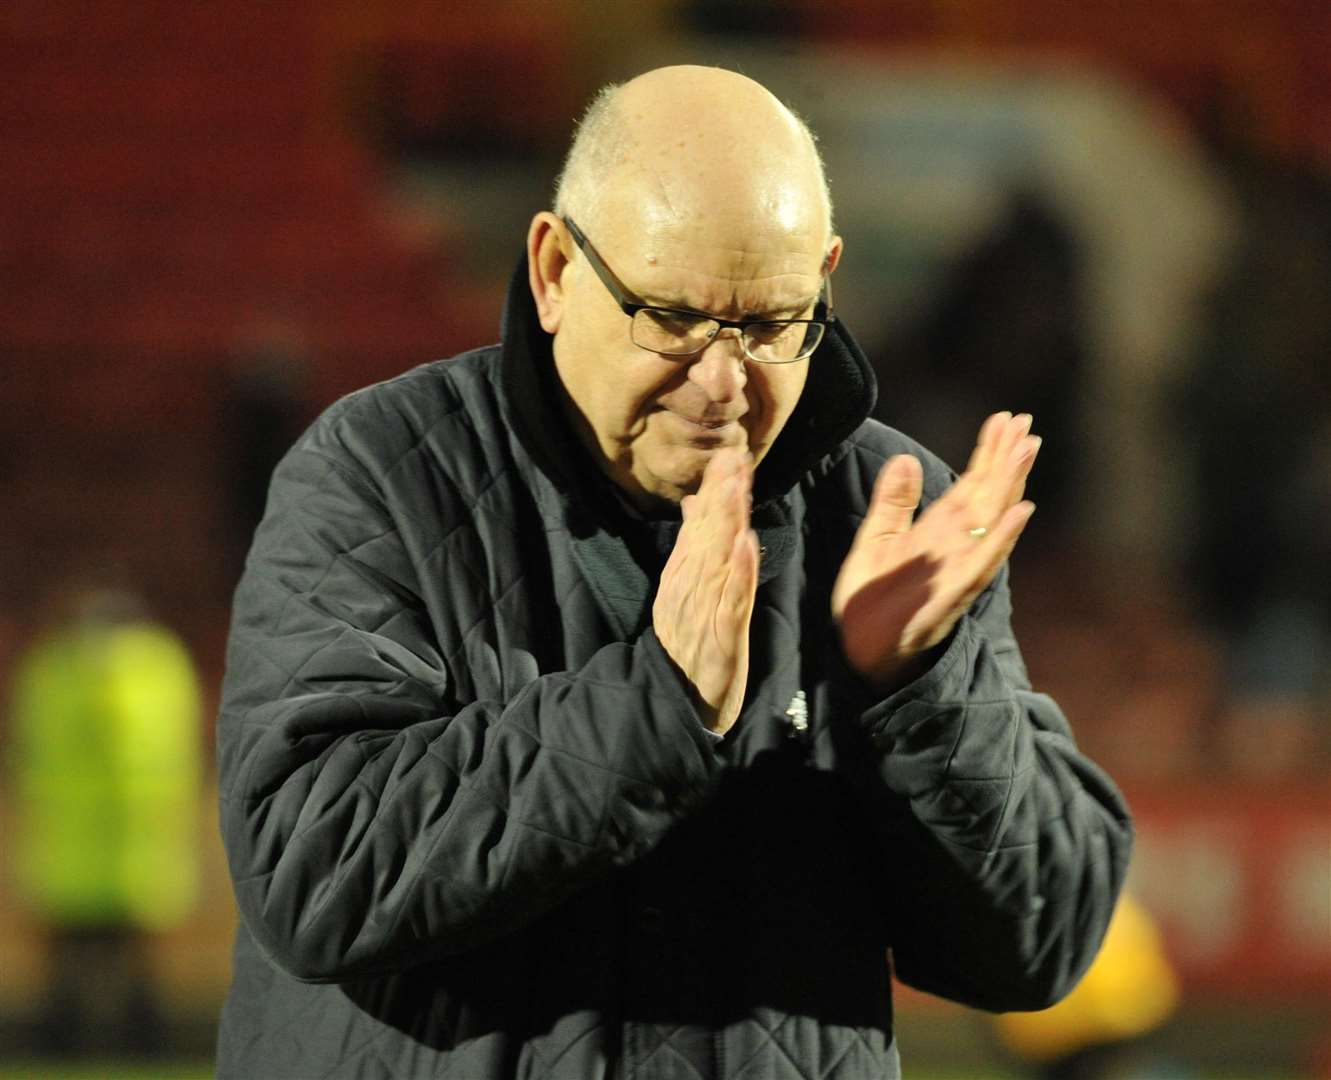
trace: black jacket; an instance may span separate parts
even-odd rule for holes
[[[922,447],[866,417],[874,394],[867,362],[841,327],[819,347],[804,398],[758,473],[753,521],[765,550],[752,628],[750,684],[742,719],[719,745],[702,729],[681,679],[650,628],[651,598],[679,522],[642,520],[623,507],[563,421],[547,338],[536,323],[521,270],[510,293],[503,344],[419,368],[334,404],[280,464],[236,600],[219,732],[222,825],[241,916],[233,982],[220,1029],[220,1077],[667,1078],[896,1077],[889,960],[904,982],[987,1009],[1039,1008],[1065,993],[1094,956],[1124,875],[1132,834],[1125,807],[1108,778],[1078,753],[1057,705],[1031,690],[1010,627],[1006,572],[975,602],[922,678],[882,701],[846,669],[829,616],[830,587],[886,457],[907,450],[924,461],[927,501],[950,482],[948,470]]]

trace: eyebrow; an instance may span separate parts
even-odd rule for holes
[[[796,304],[783,306],[768,312],[745,312],[736,321],[755,321],[778,320],[797,317],[795,313],[802,312],[817,304],[822,292],[821,288],[810,297]],[[666,297],[659,294],[651,295],[644,294],[638,296],[639,301],[648,306],[668,309],[707,318],[717,318],[721,317],[692,306],[678,296]]]

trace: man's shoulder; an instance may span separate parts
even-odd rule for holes
[[[918,441],[895,428],[874,419],[867,419],[811,471],[812,490],[820,494],[844,501],[852,511],[862,512],[867,505],[874,481],[885,462],[897,454],[910,454],[920,460],[924,474],[924,503],[933,500],[954,481],[956,474],[944,461]]]
[[[442,438],[453,443],[499,426],[498,346],[489,346],[420,365],[391,378],[353,391],[327,407],[302,438],[297,448],[342,459],[349,458],[370,474],[380,473],[428,440]]]
[[[436,423],[453,413],[465,411],[493,400],[499,352],[499,346],[486,346],[445,359],[423,363],[396,376],[351,392],[331,405],[315,424],[324,426],[377,427],[387,418],[400,417],[417,425]]]

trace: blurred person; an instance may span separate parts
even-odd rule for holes
[[[219,728],[221,822],[241,918],[219,1040],[219,1077],[897,1077],[889,966],[908,984],[986,1009],[1042,1008],[1066,993],[1094,956],[1126,872],[1132,827],[1117,788],[1078,750],[1058,705],[1031,689],[1010,624],[1006,561],[1032,510],[1022,493],[1039,447],[1028,415],[991,415],[960,479],[919,444],[873,420],[873,371],[832,307],[830,277],[842,255],[820,162],[809,130],[758,83],[720,69],[674,66],[602,91],[582,120],[550,210],[535,214],[509,294],[501,344],[421,367],[344,399],[326,412],[279,465],[235,604]]]
[[[149,618],[139,598],[125,590],[81,587],[56,601],[53,622],[20,657],[13,672],[10,771],[14,781],[17,826],[14,854],[19,895],[48,931],[48,988],[37,1019],[38,1048],[53,1055],[157,1052],[163,1047],[163,1022],[147,951],[147,936],[177,925],[190,912],[197,889],[201,692],[189,654],[173,633]]]
[[[1228,676],[1216,734],[1219,753],[1235,771],[1264,774],[1326,768],[1331,738],[1331,540],[1331,288],[1331,175],[1261,155],[1238,134],[1238,119],[1213,118],[1212,147],[1241,198],[1243,229],[1237,259],[1212,300],[1208,332],[1199,343],[1196,361],[1181,390],[1176,415],[1190,453],[1195,495],[1189,568],[1203,614],[1225,642]]]
[[[1032,474],[1027,495],[1040,506],[1042,549],[1065,543],[1075,523],[1076,500],[1088,467],[1084,416],[1088,351],[1083,323],[1084,301],[1083,253],[1072,230],[1037,194],[1015,191],[995,228],[946,272],[934,296],[907,327],[890,335],[892,340],[875,361],[875,374],[892,388],[879,399],[876,415],[920,433],[946,462],[964,463],[971,442],[973,418],[1005,405],[1039,416],[1042,436],[1060,451]]]

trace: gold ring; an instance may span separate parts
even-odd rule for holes
[[[983,539],[989,531],[987,527],[982,526],[978,526],[968,530],[968,535],[975,540]]]

